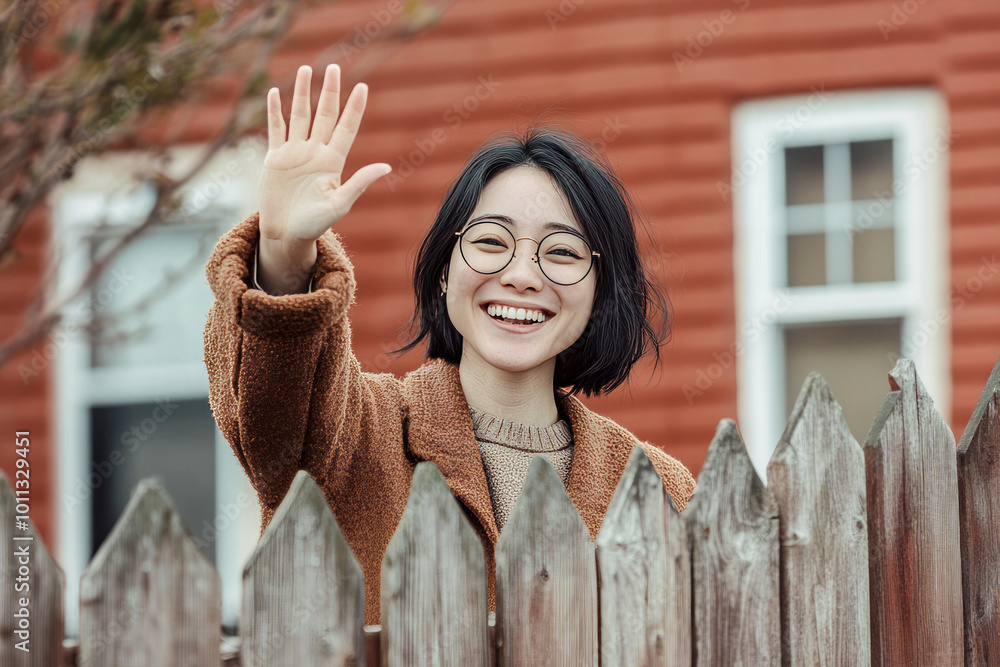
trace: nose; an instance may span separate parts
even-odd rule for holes
[[[544,279],[539,266],[535,260],[535,255],[531,250],[538,245],[533,239],[525,237],[515,241],[515,253],[509,264],[501,271],[500,278],[501,284],[511,286],[520,291],[533,290],[538,292],[542,289]]]

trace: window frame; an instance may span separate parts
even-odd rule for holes
[[[91,347],[85,337],[76,333],[60,338],[59,350],[53,361],[56,507],[57,558],[66,576],[66,629],[69,636],[78,633],[79,581],[91,557],[93,520],[91,494],[80,506],[64,502],[64,494],[75,494],[78,481],[89,476],[92,450],[90,412],[93,407],[172,400],[208,399],[208,379],[203,359],[184,363],[90,367]],[[112,191],[131,182],[133,175],[150,162],[149,154],[125,151],[84,158],[76,168],[74,177],[54,190],[48,200],[54,250],[59,258],[52,301],[57,303],[79,283],[90,265],[90,244],[85,240],[99,221],[124,228],[141,222],[151,204],[148,191],[140,189],[125,197],[112,197]],[[224,530],[219,530],[215,543],[216,561],[213,565],[220,574],[223,624],[232,625],[239,620],[243,567],[259,537],[260,515],[257,496],[221,431],[215,426],[215,510],[247,493],[250,505]],[[183,189],[188,225],[215,230],[220,236],[255,210],[255,188],[265,151],[244,146],[223,150]],[[190,168],[203,153],[205,147],[194,145],[171,148],[171,170]],[[79,306],[89,297],[84,295],[66,305],[64,323],[72,333],[82,331]],[[188,526],[197,537],[197,527]]]
[[[950,415],[950,335],[947,186],[948,150],[952,137],[942,96],[934,89],[904,88],[838,92],[815,90],[810,94],[743,102],[734,108],[732,118],[733,200],[736,291],[738,419],[751,458],[762,479],[766,479],[766,466],[786,423],[784,328],[797,325],[901,319],[901,355],[913,360],[940,413]],[[782,214],[785,208],[784,147],[827,145],[892,138],[895,209],[895,281],[787,287],[787,238]]]

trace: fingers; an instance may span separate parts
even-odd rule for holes
[[[280,93],[278,88],[272,88],[268,91],[266,99],[269,150],[275,150],[281,147],[286,141],[286,126],[281,110]]]
[[[314,139],[324,144],[329,142],[335,126],[339,112],[340,96],[340,69],[338,65],[332,64],[327,66],[310,139]]]
[[[309,133],[311,110],[310,90],[312,72],[311,67],[304,65],[299,68],[295,82],[291,109],[288,140],[307,140]]]
[[[368,88],[365,83],[358,83],[351,92],[346,104],[342,115],[333,132],[330,144],[339,154],[346,157],[356,137],[366,105]]]
[[[351,207],[368,187],[380,178],[392,172],[391,166],[385,163],[373,163],[365,166],[358,170],[344,183],[336,190],[339,200],[336,206],[339,210],[341,216],[347,213]]]

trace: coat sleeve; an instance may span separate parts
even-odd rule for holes
[[[336,478],[338,472],[351,468],[351,459],[374,431],[371,421],[386,413],[371,385],[380,383],[379,377],[363,373],[351,349],[350,331],[346,311],[352,302],[355,286],[352,266],[336,235],[330,230],[319,239],[313,293],[275,296],[248,287],[259,231],[259,217],[256,212],[220,239],[205,270],[215,298],[204,331],[205,359],[209,380],[209,400],[215,419],[259,495],[265,527],[300,468],[308,470],[327,493],[348,481]]]

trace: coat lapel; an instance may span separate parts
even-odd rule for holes
[[[411,456],[420,461],[432,461],[437,464],[450,489],[478,520],[491,543],[495,545],[499,535],[484,469],[457,366],[441,360],[433,360],[407,375],[404,384],[404,395],[409,417],[408,448]],[[574,397],[559,399],[560,409],[570,423],[574,439],[574,453],[567,491],[593,539],[597,534],[632,448],[639,442],[622,429],[610,427],[605,419],[593,413]]]
[[[475,439],[472,422],[457,366],[441,360],[433,360],[407,375],[404,381],[404,398],[409,417],[408,436],[408,448],[412,457],[421,461],[432,461],[437,465],[453,494],[458,497],[479,521],[491,543],[495,545],[499,535],[479,447]]]

